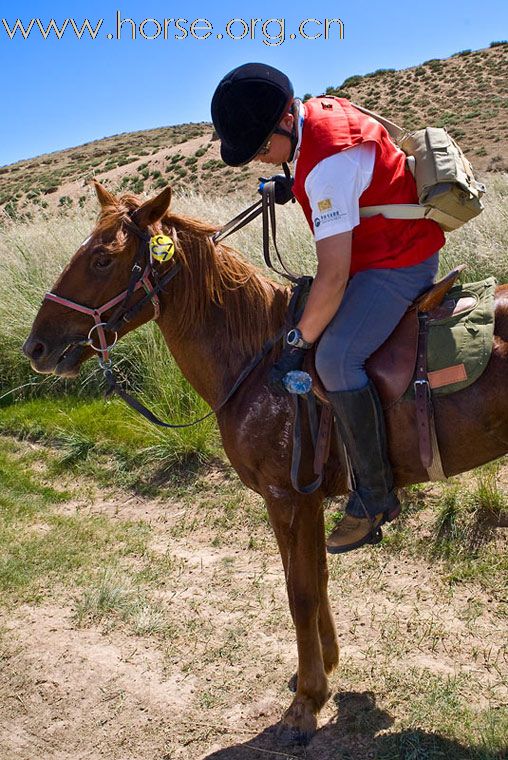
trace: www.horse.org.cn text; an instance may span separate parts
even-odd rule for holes
[[[211,38],[237,41],[246,40],[261,40],[266,46],[278,46],[289,40],[344,40],[344,25],[340,18],[327,19],[306,18],[298,23],[296,32],[287,30],[285,18],[270,18],[264,20],[260,18],[233,18],[222,24],[216,24],[205,18],[190,20],[183,18],[166,18],[162,19],[148,18],[138,21],[128,17],[122,18],[121,11],[117,11],[109,32],[105,30],[105,19],[101,18],[93,22],[86,18],[79,23],[74,18],[65,18],[62,22],[52,18],[47,22],[38,17],[24,21],[19,18],[11,21],[5,18],[1,18],[0,36],[6,36],[9,40],[22,39],[26,40],[38,36],[47,39],[61,39],[66,35],[78,39],[139,40],[173,40],[178,42],[188,39],[203,41]]]

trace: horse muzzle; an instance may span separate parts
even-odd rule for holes
[[[39,374],[53,374],[63,377],[73,378],[78,375],[80,366],[84,358],[84,354],[89,342],[86,338],[78,338],[57,346],[53,346],[37,337],[30,335],[21,349],[30,361],[32,369]]]

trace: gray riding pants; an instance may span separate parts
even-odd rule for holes
[[[394,269],[372,269],[356,273],[348,283],[343,299],[337,312],[321,336],[316,353],[316,369],[326,389],[331,392],[357,390],[367,385],[368,379],[365,369],[365,361],[389,336],[413,301],[433,284],[438,268],[439,251],[422,263],[409,267]]]

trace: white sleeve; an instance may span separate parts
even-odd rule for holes
[[[305,182],[305,189],[311,207],[315,241],[334,235],[351,230],[360,223],[359,208],[359,198],[372,180],[376,151],[375,143],[367,142],[332,155],[318,163],[309,173]]]

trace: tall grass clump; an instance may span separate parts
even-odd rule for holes
[[[490,174],[482,179],[488,188],[483,198],[484,210],[478,217],[461,228],[447,235],[446,244],[441,256],[441,269],[443,273],[463,262],[467,267],[462,276],[462,280],[471,282],[492,275],[496,277],[500,283],[508,283],[508,174]]]
[[[452,482],[444,486],[442,495],[435,507],[436,516],[433,541],[426,541],[425,552],[431,559],[444,559],[451,580],[477,579],[492,588],[498,588],[500,581],[503,588],[508,570],[508,559],[495,542],[496,528],[505,523],[508,514],[506,497],[499,482],[501,464],[499,460],[477,468],[467,483]]]

